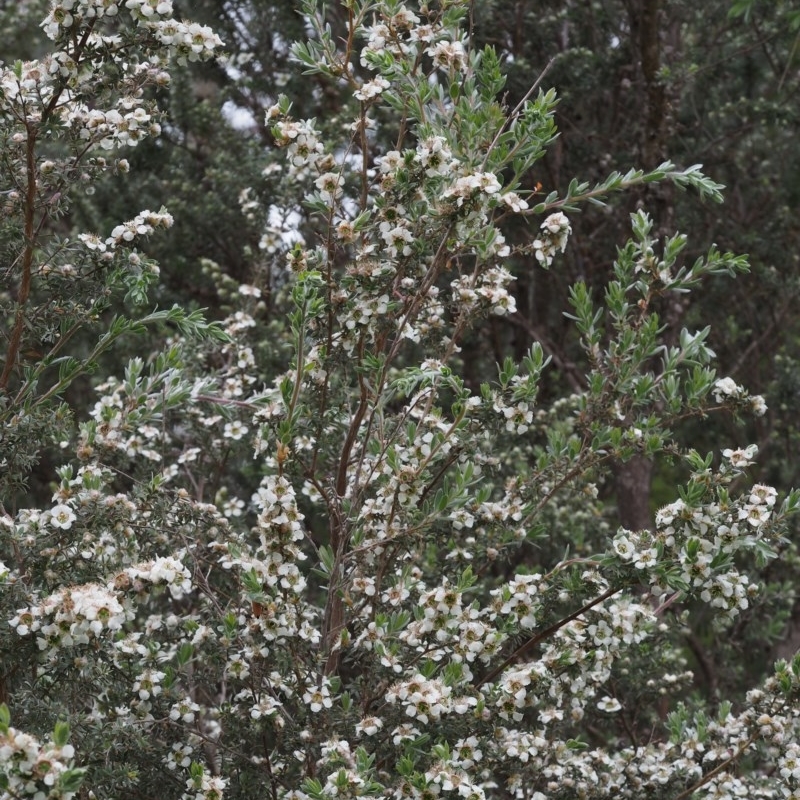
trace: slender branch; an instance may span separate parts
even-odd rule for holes
[[[36,128],[32,125],[27,125],[26,162],[27,180],[25,206],[24,235],[24,250],[22,264],[22,276],[17,301],[17,311],[6,355],[3,371],[0,375],[0,391],[6,390],[11,376],[18,359],[25,322],[26,305],[30,294],[35,234],[36,168],[35,160]]]
[[[10,338],[3,370],[0,376],[0,391],[5,391],[18,360],[25,323],[26,305],[30,294],[35,244],[36,238],[47,215],[46,210],[37,226],[35,214],[37,185],[36,174],[36,146],[39,129],[47,122],[57,106],[65,88],[65,83],[56,89],[37,122],[26,121],[26,178],[24,224],[24,248],[22,262],[22,275],[17,301],[18,305],[14,324]],[[76,45],[73,56],[74,62],[79,63],[83,51],[96,24],[96,19],[92,19],[88,25],[80,41]]]
[[[585,389],[585,377],[575,364],[568,359],[565,353],[556,346],[541,329],[537,328],[532,322],[518,312],[507,317],[509,321],[525,330],[534,342],[538,342],[545,351],[547,355],[551,357],[554,363],[562,372],[575,393],[582,393]]]
[[[448,251],[448,241],[456,221],[451,221],[442,236],[437,251],[432,260],[431,264],[421,282],[410,305],[398,327],[398,333],[384,363],[383,375],[388,374],[389,365],[393,362],[399,351],[404,340],[402,333],[409,321],[413,319],[427,297],[427,292],[435,282],[440,273],[442,259],[446,258]]]
[[[368,407],[368,393],[361,369],[359,369],[358,378],[360,393],[359,405],[351,422],[339,462],[336,481],[336,490],[339,497],[343,497],[346,491],[347,471],[351,452],[354,445],[362,422]],[[359,348],[359,365],[363,362],[363,336]]]
[[[475,685],[476,689],[495,680],[508,666],[521,657],[542,641],[548,638],[569,622],[577,618],[592,608],[620,591],[622,589],[611,587],[595,599],[528,640],[519,647],[498,666],[478,681]]]
[[[439,483],[444,475],[450,468],[461,456],[463,452],[462,448],[457,447],[443,463],[440,468],[428,483],[422,493],[421,493],[417,502],[418,507],[422,507],[426,498]]]
[[[506,119],[502,126],[500,127],[488,148],[481,166],[481,170],[485,169],[489,156],[499,140],[510,124],[514,122],[534,92],[538,89],[547,73],[548,73],[557,57],[554,56],[545,66],[536,80]]]
[[[753,363],[753,354],[758,351],[765,341],[774,342],[775,333],[781,330],[781,326],[784,319],[790,308],[794,307],[794,300],[792,299],[783,304],[774,316],[771,322],[757,338],[752,340],[741,354],[734,365],[726,372],[731,377],[737,374],[743,367]]]
[[[800,29],[794,39],[792,48],[787,58],[784,70],[782,74],[776,91],[779,93],[782,88],[794,58],[794,56],[800,42]]]
[[[643,173],[628,180],[620,181],[617,185],[610,187],[601,185],[582,193],[568,197],[554,200],[550,203],[543,203],[541,207],[539,206],[518,212],[517,216],[537,216],[560,208],[567,207],[589,200],[603,198],[614,192],[618,193],[642,184],[646,182],[647,173]],[[666,178],[676,175],[680,175],[679,171],[670,170],[664,174]]]
[[[270,751],[267,740],[265,727],[262,731],[262,744],[264,755],[264,761],[269,779],[272,798],[272,800],[278,800],[277,787],[277,783],[274,775],[272,769],[270,757]]]
[[[202,394],[194,396],[194,400],[198,401],[227,406],[231,405],[255,411],[259,409],[258,405],[251,402],[238,400],[231,398],[208,395]]]
[[[706,774],[694,784],[673,798],[673,800],[684,800],[690,796],[714,777],[740,758],[746,750],[757,738],[757,734],[754,733],[738,750],[736,753]]]

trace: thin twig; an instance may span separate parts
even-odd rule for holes
[[[10,337],[3,371],[0,377],[0,391],[5,390],[17,362],[25,323],[25,309],[31,288],[32,267],[34,254],[35,226],[36,170],[35,155],[36,129],[30,124],[27,128],[26,155],[27,185],[26,190],[24,232],[24,252],[22,264],[22,276],[17,299],[17,310],[13,329]]]
[[[522,110],[532,95],[539,87],[558,56],[554,56],[546,65],[530,88],[508,116],[502,126],[501,126],[487,149],[483,162],[481,167],[482,172],[485,168],[490,154],[503,134],[511,123],[515,121],[518,115]]]
[[[542,641],[549,637],[569,622],[577,618],[592,608],[622,590],[614,587],[608,589],[595,599],[528,640],[519,647],[498,666],[481,679],[475,685],[476,689],[496,679],[508,666],[521,657]]]
[[[741,747],[736,753],[713,769],[694,784],[676,796],[673,800],[684,800],[690,796],[714,777],[740,758],[745,751],[757,738],[757,734],[753,734]]]

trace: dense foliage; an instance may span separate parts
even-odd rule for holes
[[[522,42],[492,38],[482,14],[509,4],[364,2],[298,3],[291,23],[296,77],[280,78],[290,61],[289,44],[262,23],[286,18],[280,4],[197,3],[200,22],[181,22],[171,0],[59,0],[43,10],[47,48],[1,69],[0,84],[3,285],[0,294],[3,361],[0,376],[0,700],[0,789],[3,797],[326,798],[330,797],[649,798],[800,798],[800,660],[741,657],[724,672],[707,658],[708,641],[725,641],[728,654],[754,635],[770,647],[768,615],[785,623],[793,602],[777,563],[792,564],[791,521],[800,497],[751,478],[758,446],[721,438],[717,418],[762,420],[768,403],[717,368],[702,294],[749,272],[747,258],[673,231],[677,207],[720,208],[721,190],[684,151],[673,165],[658,115],[670,77],[641,60],[646,113],[633,151],[641,165],[562,180],[560,171],[581,160],[557,138],[557,68],[524,77]],[[204,228],[177,222],[179,249],[154,258],[180,210]],[[127,208],[134,198],[159,207],[162,189],[177,201],[157,211]],[[652,513],[650,479],[655,469],[664,505]],[[732,18],[758,16],[757,3],[736,3]],[[219,319],[210,322],[194,305],[210,297]],[[632,214],[604,205],[617,197],[634,199]],[[642,44],[652,29],[630,4]],[[591,230],[591,207],[614,220]],[[16,7],[20,30],[38,5]],[[606,32],[597,38],[620,56],[624,48]],[[540,30],[565,21],[542,10]],[[225,121],[252,114],[246,133]]]

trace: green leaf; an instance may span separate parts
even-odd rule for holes
[[[62,773],[59,777],[58,782],[59,787],[63,793],[72,792],[77,792],[83,782],[86,772],[86,768],[71,768]]]
[[[62,747],[66,745],[69,739],[70,729],[68,722],[60,720],[55,723],[53,734],[53,741],[58,747]]]
[[[568,749],[575,751],[582,751],[588,749],[589,745],[586,743],[576,739],[569,739],[566,743]]]
[[[179,666],[183,666],[189,662],[193,655],[194,649],[191,643],[187,642],[183,642],[179,647],[176,658]]]
[[[335,556],[332,548],[328,545],[321,545],[318,549],[320,559],[321,569],[326,575],[330,575],[333,573],[335,561]]]
[[[204,769],[203,765],[197,762],[193,761],[190,765],[190,775],[195,782],[201,780],[204,774]]]
[[[734,0],[728,12],[729,18],[734,19],[742,17],[745,23],[749,23],[752,10],[757,0]]]

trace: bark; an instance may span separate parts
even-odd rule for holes
[[[614,467],[615,486],[619,519],[621,526],[632,531],[648,529],[653,529],[653,520],[650,504],[651,483],[653,468],[653,460],[642,456],[638,455],[625,462],[618,462]]]
[[[662,29],[664,0],[630,0],[626,3],[631,34],[631,50],[635,62],[633,68],[639,76],[643,109],[643,123],[640,134],[639,147],[641,166],[647,169],[654,168],[666,158],[665,147],[668,131],[668,100],[665,87],[660,78],[662,63]],[[652,529],[653,523],[650,500],[653,461],[643,456],[636,456],[628,461],[616,464],[614,468],[616,497],[620,524],[630,530]],[[671,224],[672,209],[669,194],[658,189],[648,193],[645,204],[654,216],[661,229]]]
[[[667,131],[667,115],[668,105],[665,87],[659,76],[662,64],[661,53],[662,11],[662,0],[630,0],[627,4],[632,41],[631,46],[643,86],[642,98],[644,102],[644,127],[640,144],[644,168],[652,168],[658,165],[664,158],[663,150]]]

